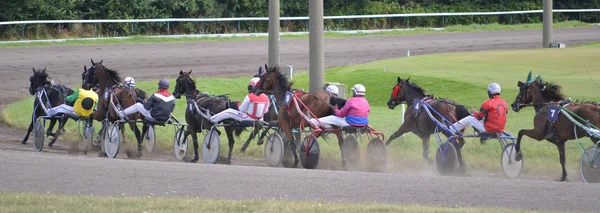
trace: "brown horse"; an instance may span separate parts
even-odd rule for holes
[[[174,89],[173,94],[178,100],[183,94],[186,97],[188,104],[187,103],[185,118],[188,125],[188,132],[186,132],[185,137],[190,133],[192,136],[195,156],[190,162],[197,162],[199,158],[198,151],[198,144],[197,133],[201,133],[203,129],[210,130],[214,124],[195,111],[192,106],[195,101],[199,108],[208,110],[212,114],[219,113],[229,108],[237,109],[238,102],[234,102],[223,96],[218,96],[214,97],[200,93],[197,89],[196,83],[190,76],[192,71],[186,72],[180,71],[179,76],[176,81],[175,91]],[[245,129],[245,127],[238,125],[224,126],[229,142],[228,163],[231,162],[233,146],[235,145],[234,134],[239,137]],[[228,124],[235,124],[235,121],[231,119],[227,119],[222,122]],[[220,131],[217,129],[218,134],[221,135]]]
[[[398,105],[404,102],[408,105],[407,109],[404,114],[404,122],[397,131],[390,136],[386,143],[387,146],[395,139],[408,132],[412,132],[422,139],[423,152],[422,157],[427,160],[429,164],[433,164],[433,160],[429,156],[429,148],[430,136],[434,133],[437,126],[436,122],[431,119],[427,113],[423,111],[417,112],[413,106],[413,101],[427,98],[426,102],[448,121],[455,122],[471,114],[467,110],[465,106],[459,104],[451,100],[434,98],[425,94],[424,90],[414,83],[409,82],[410,77],[405,80],[398,77],[397,84],[393,87],[391,97],[387,103],[389,108],[393,109]],[[460,151],[465,142],[463,138],[459,138],[459,143],[456,149],[460,166],[463,171],[467,171]],[[432,113],[433,117],[443,123],[443,119],[436,113]],[[448,132],[443,132],[446,137],[450,136]]]
[[[103,60],[97,63],[91,60],[92,65],[85,75],[87,75],[86,82],[92,85],[98,85],[99,90],[98,92],[99,96],[97,104],[97,109],[93,115],[94,119],[101,122],[105,121],[112,123],[120,119],[115,110],[109,110],[110,103],[107,101],[114,95],[112,102],[115,106],[120,106],[124,109],[135,104],[137,95],[136,90],[130,87],[125,88],[120,85],[121,79],[118,72],[107,68],[102,64]],[[129,122],[130,130],[134,131],[138,145],[138,149],[137,156],[138,158],[142,156],[142,142],[141,135],[145,133],[147,129],[147,125],[145,124],[141,133],[135,122]],[[144,117],[139,113],[135,113],[128,116],[129,120],[136,120]],[[121,125],[121,130],[123,133],[123,126]]]
[[[288,92],[292,92],[303,104],[299,104],[299,109],[303,112],[298,112],[295,101],[291,101],[289,106],[283,105],[279,107],[277,117],[279,129],[286,135],[286,140],[293,154],[294,160],[292,167],[296,167],[299,161],[296,149],[296,145],[293,134],[292,128],[296,128],[302,130],[301,121],[305,127],[310,122],[304,119],[301,113],[307,112],[311,113],[317,118],[319,118],[330,115],[332,111],[329,102],[330,97],[327,92],[322,90],[311,93],[307,93],[293,89],[292,87],[293,83],[288,82],[287,78],[282,74],[279,66],[271,66],[265,65],[267,68],[266,74],[262,75],[259,83],[260,87],[257,93],[261,93],[265,91],[272,91],[276,94]],[[341,149],[343,142],[341,134],[337,133],[338,143]],[[299,140],[301,138],[295,138]]]
[[[522,158],[522,153],[520,147],[521,140],[524,135],[539,141],[546,140],[556,145],[558,149],[562,173],[560,181],[565,181],[567,177],[565,165],[566,160],[565,155],[565,143],[569,140],[576,139],[575,135],[579,138],[588,136],[594,141],[598,141],[600,138],[594,138],[587,134],[587,132],[581,128],[577,127],[576,133],[574,130],[575,124],[559,111],[557,107],[561,104],[568,110],[588,121],[595,126],[600,126],[600,110],[596,104],[588,103],[568,103],[561,92],[561,87],[551,82],[544,82],[539,75],[536,79],[531,79],[531,71],[527,78],[526,82],[518,81],[519,92],[511,106],[514,112],[518,112],[523,108],[527,106],[533,106],[536,113],[534,119],[534,129],[523,129],[519,131],[516,147],[517,154],[514,158],[519,162]],[[558,115],[556,121],[550,121],[548,116],[550,106]]]

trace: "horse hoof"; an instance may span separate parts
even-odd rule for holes
[[[22,141],[21,144],[25,145],[27,142],[26,141]]]
[[[515,158],[516,161],[521,161],[523,157],[521,152],[520,151],[516,153]]]
[[[53,147],[53,143],[49,143],[48,146],[48,147],[52,148]]]
[[[199,159],[199,157],[197,156],[195,157],[189,162],[193,163],[197,163]]]
[[[245,153],[246,150],[245,149],[241,149],[240,152],[241,153]]]
[[[140,150],[138,150],[137,154],[137,158],[141,158],[143,156],[143,152]]]
[[[259,146],[263,144],[264,144],[264,139],[259,139],[257,143],[258,146],[259,144]]]
[[[109,157],[105,154],[107,153],[102,152],[100,153],[99,153],[98,157]]]

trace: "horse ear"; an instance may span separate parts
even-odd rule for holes
[[[90,58],[92,65],[94,65],[95,64],[92,58]]]
[[[103,62],[103,58],[100,62],[101,66]]]
[[[183,75],[183,71],[181,69],[179,74],[180,76]]]
[[[88,71],[87,70],[87,66],[85,64],[84,66],[84,72]]]
[[[186,74],[190,75],[192,72],[192,70],[191,70]]]
[[[266,62],[265,64],[265,69],[268,70],[269,68]]]
[[[406,81],[409,82],[410,78],[412,77],[410,75]]]
[[[33,72],[35,75],[36,71],[35,68],[32,67]]]
[[[44,74],[46,71],[46,66],[43,70]]]
[[[397,82],[400,83],[401,81],[401,79],[398,75],[397,80]]]

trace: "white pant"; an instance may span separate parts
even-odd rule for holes
[[[351,126],[346,122],[345,118],[340,117],[333,115],[320,118],[319,118],[317,122],[317,119],[311,118],[311,122],[318,126],[320,121],[321,126],[322,125],[326,128],[332,128],[332,124],[333,125],[340,127]]]
[[[217,114],[212,116],[211,119],[214,123],[219,123],[224,120],[227,119],[233,119],[237,121],[256,121],[258,120],[252,118],[246,114],[234,109],[227,109]]]
[[[466,117],[457,122],[452,125],[455,128],[450,127],[450,129],[452,132],[457,131],[459,131],[463,129],[470,124],[472,126],[480,132],[486,132],[483,120],[479,120],[473,116],[470,115]]]
[[[147,120],[154,120],[151,115],[149,110],[147,110],[145,109],[143,104],[141,103],[137,103],[129,107],[124,110],[123,111],[124,116],[127,116],[138,112],[142,114]]]
[[[80,117],[80,116],[76,114],[71,106],[64,104],[63,104],[48,110],[48,116],[54,116],[59,113],[63,113],[68,114],[76,118]]]

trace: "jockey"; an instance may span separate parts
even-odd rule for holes
[[[313,118],[310,121],[318,125],[319,121],[325,128],[331,128],[331,125],[342,127],[348,126],[363,127],[368,124],[368,115],[370,111],[370,106],[366,98],[364,97],[366,90],[364,86],[360,84],[357,84],[352,87],[353,97],[348,99],[344,107],[339,111],[337,105],[334,110],[336,115],[327,116],[317,120]]]
[[[501,89],[500,85],[496,83],[492,83],[488,85],[487,91],[489,98],[481,105],[479,113],[473,108],[473,114],[466,117],[455,123],[450,127],[451,131],[455,134],[470,124],[471,125],[480,132],[503,132],[505,127],[507,117],[508,109],[508,104],[500,97]]]
[[[243,102],[239,106],[239,110],[231,109],[227,109],[219,113],[212,116],[211,119],[214,123],[218,123],[226,119],[233,119],[239,121],[253,121],[262,120],[264,115],[268,112],[270,104],[268,97],[263,93],[257,96],[254,93],[255,88],[260,79],[256,77],[252,78],[248,86],[248,95],[244,98]]]
[[[337,86],[333,85],[330,85],[326,87],[327,94],[328,93],[330,96],[330,105],[335,106],[337,105],[338,107],[342,108],[345,106],[346,100],[338,97],[339,95],[339,90]]]
[[[120,112],[120,116],[126,120],[128,115],[139,112],[144,116],[146,120],[162,123],[166,122],[170,117],[170,113],[174,111],[175,105],[175,99],[173,95],[167,91],[170,86],[168,79],[163,78],[158,82],[159,90],[151,95],[147,102],[143,103],[137,103]]]
[[[126,87],[135,87],[135,81],[133,77],[127,77],[124,79],[124,83]]]
[[[66,104],[63,104],[48,110],[48,116],[53,116],[59,113],[64,113],[69,115],[75,118],[84,117],[88,117],[92,114],[96,107],[96,104],[98,100],[98,96],[95,92],[90,89],[88,84],[83,84],[82,87],[75,91],[73,94],[66,97],[66,102],[70,103],[74,103],[73,107]]]

